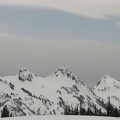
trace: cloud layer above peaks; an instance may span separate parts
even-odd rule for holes
[[[48,8],[60,10],[71,13],[88,17],[92,18],[103,19],[108,19],[110,15],[111,16],[120,16],[120,0],[0,0],[0,5],[3,6],[8,6],[25,7],[42,8]]]

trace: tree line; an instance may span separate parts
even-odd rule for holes
[[[75,108],[68,106],[67,105],[64,109],[64,115],[84,115],[97,116],[101,116],[116,117],[120,117],[120,109],[119,109],[115,107],[113,107],[113,106],[110,102],[110,98],[107,105],[106,113],[102,113],[100,108],[99,111],[96,107],[95,105],[94,110],[92,110],[88,107],[86,111],[86,109],[81,107],[82,106],[76,106]]]

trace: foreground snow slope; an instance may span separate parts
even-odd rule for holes
[[[31,116],[29,117],[19,117],[5,118],[1,118],[1,120],[116,120],[119,118],[107,117],[100,117],[96,116],[98,117],[94,116],[32,116],[34,117]]]

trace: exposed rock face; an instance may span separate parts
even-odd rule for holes
[[[19,70],[19,72],[18,79],[24,82],[24,81],[29,80],[27,81],[32,81],[32,80],[34,77],[33,73],[31,73],[29,69],[23,68]]]

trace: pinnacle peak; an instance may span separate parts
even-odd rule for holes
[[[25,68],[21,68],[20,71],[31,71],[29,69]]]
[[[29,71],[31,70],[24,68],[23,68],[19,70],[18,79],[24,82],[26,80],[30,81],[34,78],[34,74]]]

